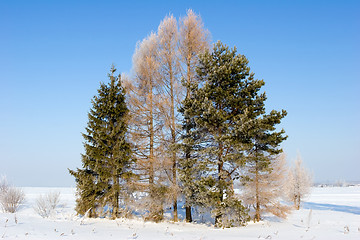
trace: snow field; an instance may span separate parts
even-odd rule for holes
[[[115,220],[103,219],[88,219],[77,216],[74,210],[75,204],[75,188],[23,188],[26,195],[26,200],[17,213],[13,214],[0,212],[0,239],[87,239],[137,239],[141,240],[184,239],[209,240],[214,239],[282,239],[286,240],[301,239],[307,239],[311,240],[318,239],[330,240],[345,239],[360,239],[360,186],[355,187],[345,187],[313,188],[310,196],[299,211],[294,211],[284,220],[271,216],[266,216],[263,221],[256,223],[251,222],[245,227],[225,229],[219,229],[203,224],[193,224],[181,222],[177,223],[166,222],[160,223],[145,222],[140,219],[119,219]],[[50,192],[60,192],[60,203],[55,212],[48,218],[43,218],[36,213],[33,207],[40,194],[46,194]]]

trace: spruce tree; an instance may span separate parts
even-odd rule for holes
[[[78,195],[76,209],[79,214],[84,214],[89,211],[89,217],[95,217],[102,215],[109,214],[113,217],[118,217],[120,213],[119,198],[126,198],[127,182],[133,175],[131,166],[133,162],[131,154],[130,146],[126,139],[127,133],[127,120],[128,110],[125,100],[125,91],[121,83],[121,75],[114,76],[116,69],[112,66],[109,76],[110,82],[107,84],[101,83],[98,91],[98,95],[93,97],[92,106],[88,115],[89,120],[86,129],[86,133],[82,134],[85,140],[84,145],[86,154],[82,154],[82,169],[70,170],[70,174],[76,178]]]

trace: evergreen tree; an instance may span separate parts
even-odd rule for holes
[[[221,43],[216,43],[212,52],[207,51],[205,54],[201,55],[197,75],[198,85],[195,84],[191,98],[184,105],[184,110],[193,120],[193,129],[191,134],[186,136],[184,140],[193,144],[192,150],[196,162],[200,169],[201,177],[199,182],[199,196],[197,200],[202,204],[210,206],[215,217],[215,225],[226,225],[243,224],[248,218],[247,211],[240,201],[234,196],[233,181],[239,177],[239,169],[246,163],[246,153],[251,147],[251,139],[247,134],[253,123],[262,111],[264,96],[258,93],[264,82],[254,79],[254,74],[250,72],[247,59],[242,55],[236,53],[236,49],[230,49]],[[237,216],[229,216],[234,212]],[[201,203],[204,199],[208,200]]]
[[[125,91],[121,84],[121,75],[114,76],[116,69],[112,67],[109,74],[110,82],[107,84],[101,83],[98,91],[98,95],[93,97],[92,106],[88,115],[89,120],[87,126],[86,131],[83,135],[84,139],[85,154],[82,154],[82,169],[70,170],[70,174],[76,178],[78,196],[76,210],[79,214],[84,214],[89,211],[89,217],[95,217],[105,214],[103,209],[108,209],[107,213],[114,217],[118,217],[120,213],[119,198],[126,198],[127,186],[127,181],[133,176],[132,169],[133,162],[131,155],[130,146],[126,139],[128,110],[125,101]]]
[[[260,221],[261,206],[265,204],[262,198],[267,191],[266,188],[270,187],[270,183],[268,186],[264,185],[264,175],[271,175],[271,169],[272,161],[276,161],[276,156],[283,151],[279,146],[288,136],[283,136],[284,130],[277,132],[275,126],[280,123],[281,119],[287,115],[285,109],[280,112],[273,110],[268,114],[265,114],[265,103],[266,97],[264,92],[251,105],[256,106],[255,109],[249,109],[248,111],[251,116],[251,120],[248,125],[246,131],[242,131],[241,135],[248,140],[246,154],[247,158],[245,170],[246,169],[245,179],[252,182],[249,186],[254,186],[254,204],[253,204],[255,211],[254,221]]]

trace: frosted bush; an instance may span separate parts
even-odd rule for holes
[[[50,192],[44,196],[42,195],[39,196],[36,201],[36,205],[34,206],[34,210],[41,216],[44,218],[49,217],[51,214],[55,209],[59,203],[60,199],[60,193],[58,192]]]
[[[8,189],[4,192],[1,193],[0,197],[0,201],[3,211],[6,212],[14,213],[18,210],[19,206],[23,203],[25,199],[25,195],[22,190],[14,187],[8,187]]]

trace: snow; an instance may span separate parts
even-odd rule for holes
[[[194,239],[198,240],[223,239],[299,239],[307,239],[311,240],[318,239],[334,240],[343,239],[360,239],[360,185],[352,187],[341,187],[313,188],[311,196],[303,204],[299,211],[295,211],[285,220],[270,216],[266,216],[262,222],[256,223],[251,222],[245,227],[225,229],[219,229],[202,224],[193,224],[181,222],[177,223],[166,222],[160,223],[145,222],[139,219],[119,219],[115,220],[103,219],[88,219],[77,216],[74,210],[75,202],[75,189],[71,188],[23,188],[26,195],[26,200],[17,213],[13,214],[0,212],[0,237],[4,239],[89,239],[154,239],[158,240],[167,239]],[[60,205],[54,214],[48,218],[43,218],[36,213],[33,208],[38,196],[51,192],[60,192]]]

